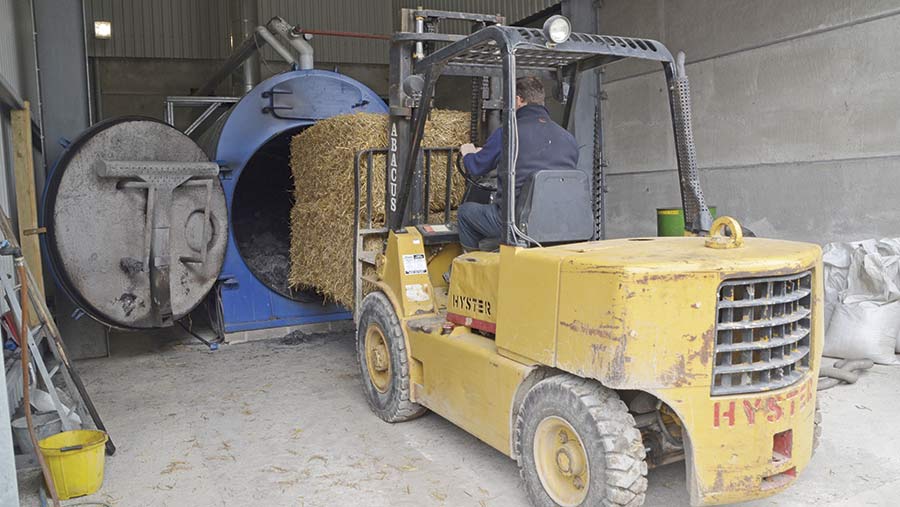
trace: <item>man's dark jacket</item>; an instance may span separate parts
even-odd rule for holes
[[[516,166],[516,198],[518,199],[522,186],[535,172],[544,169],[576,169],[578,157],[578,149],[574,136],[551,119],[545,106],[528,104],[518,109],[516,113],[518,132],[518,154]],[[489,137],[480,152],[466,155],[463,160],[465,166],[469,173],[475,176],[481,176],[496,168],[500,161],[503,147],[503,128],[498,128]],[[501,202],[503,188],[506,176],[505,171],[498,171],[499,184],[495,203]]]

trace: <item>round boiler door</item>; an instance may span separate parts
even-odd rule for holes
[[[64,153],[49,179],[44,207],[48,252],[54,272],[67,294],[92,317],[107,325],[123,328],[149,328],[166,326],[183,317],[199,304],[212,288],[221,270],[227,243],[227,207],[218,176],[190,177],[170,190],[171,200],[160,195],[166,189],[152,184],[182,179],[170,169],[210,161],[203,151],[187,136],[170,126],[155,120],[131,117],[104,121],[85,131]],[[133,163],[125,173],[112,175],[97,170],[98,162],[150,162],[145,167]],[[160,163],[171,163],[163,175]]]

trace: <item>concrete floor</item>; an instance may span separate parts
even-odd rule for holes
[[[274,340],[225,346],[213,353],[201,346],[159,338],[122,335],[112,337],[112,358],[82,361],[78,366],[119,450],[107,460],[105,484],[97,495],[71,502],[94,500],[121,506],[528,506],[515,463],[434,414],[395,426],[381,421],[370,412],[360,388],[351,332],[298,340]],[[747,505],[822,506],[896,505],[896,492],[900,486],[900,433],[895,430],[900,368],[875,367],[855,385],[835,388],[821,395],[825,429],[823,442],[812,464],[793,487],[781,495]],[[688,504],[682,464],[675,464],[650,472],[646,505],[672,507]],[[37,477],[32,474],[21,479],[22,506],[36,506]]]

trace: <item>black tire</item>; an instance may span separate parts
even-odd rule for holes
[[[549,378],[538,383],[526,395],[516,421],[515,444],[521,474],[531,501],[535,507],[550,507],[558,505],[544,487],[536,464],[535,436],[541,421],[563,419],[576,431],[586,453],[588,477],[586,494],[577,506],[622,506],[635,507],[643,505],[647,486],[647,465],[644,461],[646,454],[640,433],[626,407],[617,394],[596,382],[566,374]]]
[[[392,305],[387,297],[381,292],[377,291],[367,295],[362,302],[356,336],[358,361],[362,378],[363,389],[371,409],[383,420],[390,423],[406,421],[422,415],[427,410],[420,405],[410,401],[410,388],[409,367],[405,341],[399,321]],[[370,374],[366,351],[366,338],[371,326],[374,331],[380,332],[385,342],[389,364],[387,385],[378,388]]]

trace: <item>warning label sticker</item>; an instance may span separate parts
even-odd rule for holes
[[[424,254],[412,254],[410,255],[403,255],[403,263],[405,274],[408,275],[427,274],[427,266],[426,259]]]

